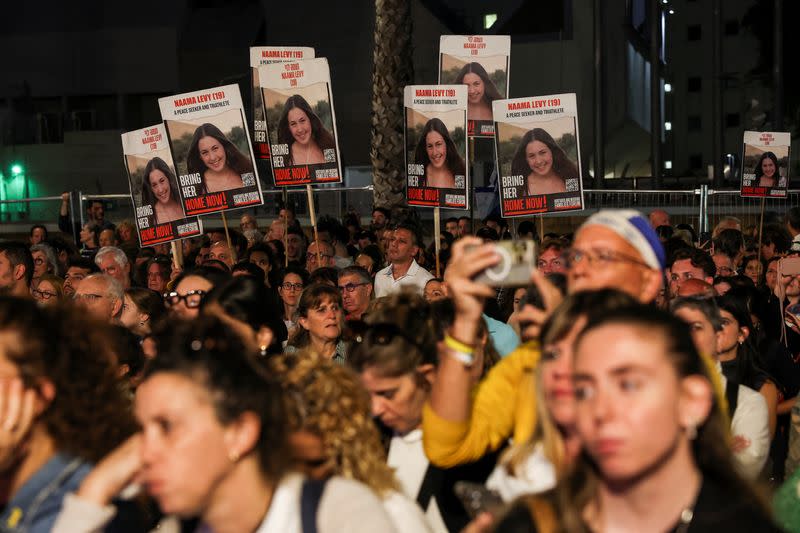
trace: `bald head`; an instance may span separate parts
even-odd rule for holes
[[[652,211],[649,215],[649,220],[650,224],[654,229],[663,226],[670,226],[670,219],[669,214],[665,211],[661,209],[657,209]]]

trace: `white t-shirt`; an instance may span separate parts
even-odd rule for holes
[[[771,441],[769,427],[769,413],[765,398],[759,392],[739,384],[737,398],[737,407],[731,422],[731,433],[733,437],[741,436],[750,441],[750,445],[744,449],[734,453],[735,461],[739,468],[739,473],[747,479],[752,480],[756,479],[762,471],[769,455]],[[723,390],[726,386],[727,380],[720,372]]]
[[[405,287],[410,287],[414,288],[417,294],[422,295],[426,282],[434,277],[431,273],[419,266],[417,262],[413,260],[406,274],[396,279],[394,277],[392,270],[392,265],[387,266],[376,274],[374,283],[375,297],[379,298],[400,292]]]
[[[415,501],[421,487],[429,462],[423,450],[422,435],[422,429],[416,429],[403,436],[396,435],[392,438],[387,461],[390,467],[394,468],[396,476],[401,485],[403,491],[408,498]],[[449,533],[443,520],[435,497],[432,497],[425,514],[426,518],[433,532],[438,533]]]

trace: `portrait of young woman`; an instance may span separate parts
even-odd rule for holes
[[[187,168],[189,173],[199,173],[202,179],[201,194],[237,189],[245,186],[241,175],[255,172],[253,166],[248,155],[243,154],[225,135],[218,127],[210,123],[204,123],[195,130],[187,156]]]

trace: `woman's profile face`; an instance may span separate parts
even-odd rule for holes
[[[682,430],[680,411],[682,385],[667,355],[664,340],[624,324],[606,324],[588,332],[576,347],[573,371],[576,405],[576,429],[584,447],[600,470],[604,478],[613,482],[624,482],[635,478],[669,460],[686,437]]]
[[[166,174],[162,171],[158,169],[153,169],[148,177],[151,190],[155,198],[158,203],[166,204],[170,202],[171,198],[171,188],[169,180]]]
[[[483,80],[476,73],[468,73],[464,75],[463,81],[468,87],[468,103],[473,105],[479,103],[483,100],[485,89]]]
[[[80,243],[87,243],[91,241],[93,237],[93,232],[89,229],[88,225],[83,225],[80,231]]]
[[[329,297],[323,299],[319,306],[308,310],[308,317],[300,317],[300,325],[309,331],[310,335],[324,341],[334,341],[340,337],[342,329],[343,311],[339,303]]]
[[[552,170],[553,159],[552,152],[546,144],[540,141],[536,140],[527,144],[525,154],[528,165],[532,172],[540,176],[547,176]]]
[[[140,321],[140,311],[128,294],[124,295],[122,311],[119,319],[121,324],[128,329],[132,329],[137,326]]]
[[[223,144],[215,138],[210,136],[204,136],[198,142],[198,148],[201,160],[209,169],[218,172],[222,171],[226,163],[226,156]]]
[[[426,152],[432,166],[436,169],[441,169],[445,167],[446,163],[447,150],[444,138],[442,135],[435,131],[429,131],[426,136]]]
[[[738,345],[740,340],[743,342],[745,337],[739,323],[731,313],[721,308],[720,313],[722,321],[722,330],[718,336],[717,352],[722,353],[727,352]]]
[[[165,514],[195,515],[211,504],[210,499],[219,484],[233,467],[226,444],[226,429],[217,418],[210,394],[207,390],[188,378],[176,373],[162,372],[149,377],[138,387],[135,402],[135,415],[142,428],[141,458],[144,481],[149,494],[154,497]]]
[[[296,142],[302,145],[308,144],[312,137],[312,129],[309,117],[303,110],[297,107],[294,107],[288,112],[287,117],[290,133]]]
[[[761,167],[763,176],[769,178],[774,176],[776,172],[776,166],[772,159],[768,157],[765,157],[762,162]]]
[[[540,367],[541,379],[546,407],[556,424],[562,427],[573,426],[575,422],[575,400],[572,382],[572,372],[573,352],[575,340],[586,324],[586,318],[581,316],[574,323],[567,333],[560,339],[552,344],[544,346],[542,353],[542,362]]]

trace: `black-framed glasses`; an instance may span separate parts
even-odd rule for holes
[[[303,283],[297,283],[285,282],[280,285],[283,289],[288,291],[293,290],[302,291],[304,287]]]
[[[164,293],[163,297],[166,304],[171,307],[177,305],[182,299],[187,308],[198,308],[204,297],[207,293],[207,291],[201,290],[191,290],[182,295],[175,291]]]
[[[360,283],[349,283],[344,285],[338,286],[338,289],[342,292],[352,293],[356,288],[367,285],[370,283],[364,282]]]
[[[571,249],[566,252],[565,256],[567,268],[571,268],[575,265],[585,261],[590,266],[600,266],[604,267],[614,263],[631,263],[648,268],[652,268],[642,260],[626,254],[607,249],[582,250],[578,249]]]
[[[34,297],[39,299],[48,300],[53,297],[57,297],[57,293],[48,291],[44,291],[37,289],[33,289],[31,292]]]

